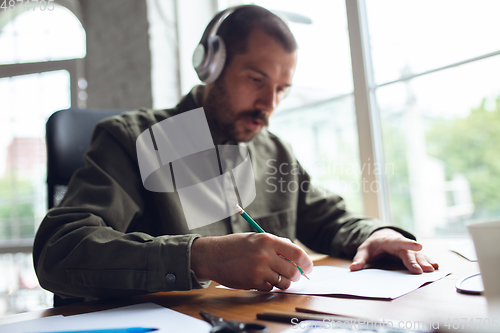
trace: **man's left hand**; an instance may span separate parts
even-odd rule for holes
[[[363,269],[367,262],[379,259],[385,254],[389,254],[400,258],[409,271],[414,274],[420,274],[424,272],[431,272],[438,269],[439,265],[423,254],[418,252],[423,248],[421,244],[405,237],[401,234],[391,229],[380,229],[375,232],[360,245],[351,265],[349,270],[354,271]]]

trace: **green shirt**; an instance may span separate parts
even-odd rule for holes
[[[175,290],[188,290],[207,286],[210,281],[199,281],[190,267],[190,251],[193,240],[198,237],[253,231],[246,221],[237,214],[226,219],[189,231],[177,192],[157,193],[146,190],[142,183],[136,152],[136,139],[145,130],[167,118],[199,107],[193,94],[189,93],[173,110],[139,110],[112,117],[99,123],[94,131],[91,146],[84,156],[85,166],[75,172],[68,186],[65,196],[58,207],[49,210],[36,235],[33,252],[36,272],[42,287],[62,296],[75,296],[90,299]],[[290,147],[276,136],[263,129],[251,142],[243,143],[250,153],[255,180],[257,198],[245,209],[267,232],[293,240],[297,238],[313,250],[334,256],[352,257],[361,243],[374,231],[386,225],[377,220],[364,218],[346,211],[343,199],[337,195],[326,193],[311,185],[309,176],[297,161]],[[214,144],[236,144],[215,133],[211,128]],[[290,190],[281,191],[279,185],[292,183],[300,186],[289,186]],[[414,236],[394,227],[409,238]],[[276,174],[278,165],[282,169]]]

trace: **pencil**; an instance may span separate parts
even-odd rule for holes
[[[234,208],[258,233],[265,233],[264,229],[253,220],[239,205],[240,204],[235,204]],[[311,280],[309,278],[301,268],[299,265],[298,265],[293,261],[281,255],[278,255],[282,258],[288,261],[297,267],[301,274],[309,280]]]

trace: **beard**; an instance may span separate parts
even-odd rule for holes
[[[263,122],[263,127],[267,127],[269,123],[269,115],[261,110],[257,109],[252,110],[236,111],[231,104],[230,97],[224,82],[223,77],[220,77],[214,84],[207,96],[203,106],[209,121],[222,135],[233,141],[240,142],[250,141],[260,131],[253,131],[247,128],[238,129],[237,122],[242,123],[259,120]]]

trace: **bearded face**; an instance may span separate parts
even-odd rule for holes
[[[296,52],[289,53],[272,37],[257,29],[250,34],[247,43],[247,52],[243,54],[235,54],[224,69],[220,78],[205,87],[205,92],[202,105],[211,124],[223,135],[229,139],[239,142],[245,142],[251,140],[264,126],[268,126],[269,118],[284,97],[291,84],[296,62]]]

